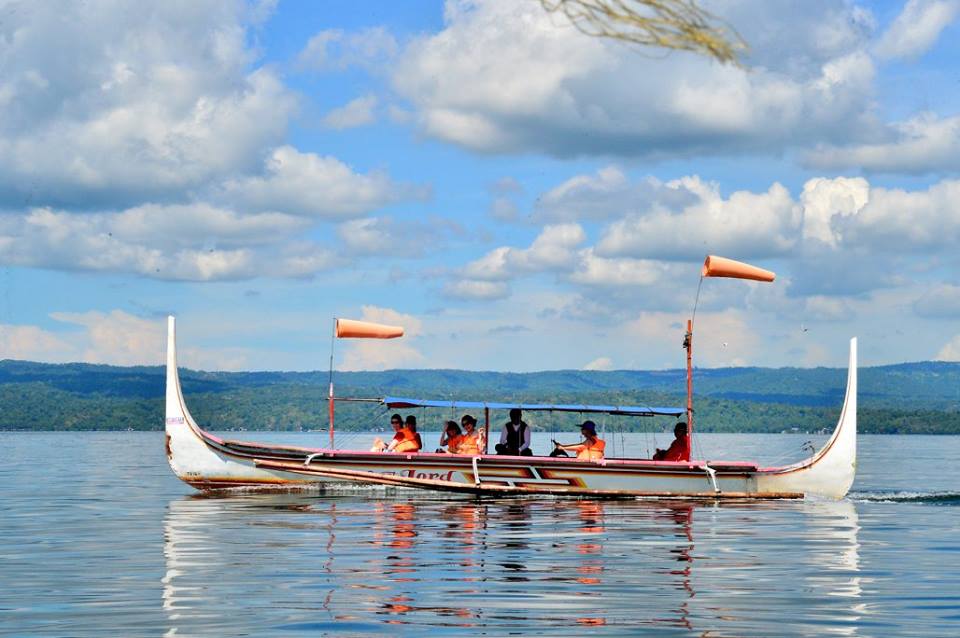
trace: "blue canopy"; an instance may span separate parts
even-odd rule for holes
[[[470,409],[477,410],[486,408],[494,410],[506,410],[515,408],[530,411],[546,411],[592,413],[605,413],[613,415],[636,416],[666,416],[679,417],[685,413],[685,409],[681,408],[638,406],[592,405],[568,404],[538,404],[486,402],[424,400],[398,397],[384,397],[380,403],[392,409],[423,407],[428,408],[437,408]]]

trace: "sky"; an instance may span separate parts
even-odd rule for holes
[[[750,47],[739,68],[685,52],[663,52],[585,36],[535,0],[265,2],[0,1],[0,358],[151,366],[163,362],[166,315],[177,315],[181,366],[213,370],[315,370],[328,366],[332,317],[343,317],[403,325],[406,337],[389,341],[342,340],[335,347],[337,369],[450,368],[477,370],[658,369],[684,366],[681,343],[707,253],[745,261],[777,272],[775,283],[705,279],[696,315],[695,353],[698,366],[843,366],[849,337],[860,337],[861,365],[937,359],[960,361],[960,226],[960,0],[865,2],[846,0],[705,0],[701,4],[736,28]]]

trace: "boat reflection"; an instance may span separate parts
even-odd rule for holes
[[[753,617],[774,576],[789,584],[776,592],[812,591],[821,613],[843,620],[819,627],[819,634],[857,635],[860,619],[870,611],[860,603],[862,587],[856,506],[848,501],[777,504],[723,502],[490,499],[333,498],[315,494],[259,494],[224,498],[187,497],[170,501],[164,523],[165,574],[162,579],[162,605],[169,623],[167,635],[215,635],[256,632],[266,614],[275,628],[315,628],[336,634],[345,622],[357,633],[375,633],[377,626],[402,624],[426,628],[477,628],[489,633],[524,633],[534,628],[553,635],[576,635],[591,628],[628,633],[643,627],[704,635],[751,633]],[[771,532],[771,519],[781,525]]]

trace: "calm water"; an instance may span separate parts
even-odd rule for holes
[[[950,636],[960,634],[960,437],[861,437],[859,477],[850,498],[839,502],[690,503],[686,502],[439,498],[376,490],[270,495],[200,496],[171,476],[164,458],[162,433],[0,434],[0,634],[74,636],[522,635],[869,636]],[[702,435],[699,439],[705,456],[769,461],[800,458],[805,435]],[[266,437],[305,444],[321,444],[321,435],[270,435]],[[641,454],[650,442],[641,434],[616,443]]]

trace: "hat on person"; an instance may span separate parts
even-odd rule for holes
[[[593,433],[596,433],[596,427],[595,423],[591,420],[587,420],[582,423],[580,427],[583,429],[587,429]]]

